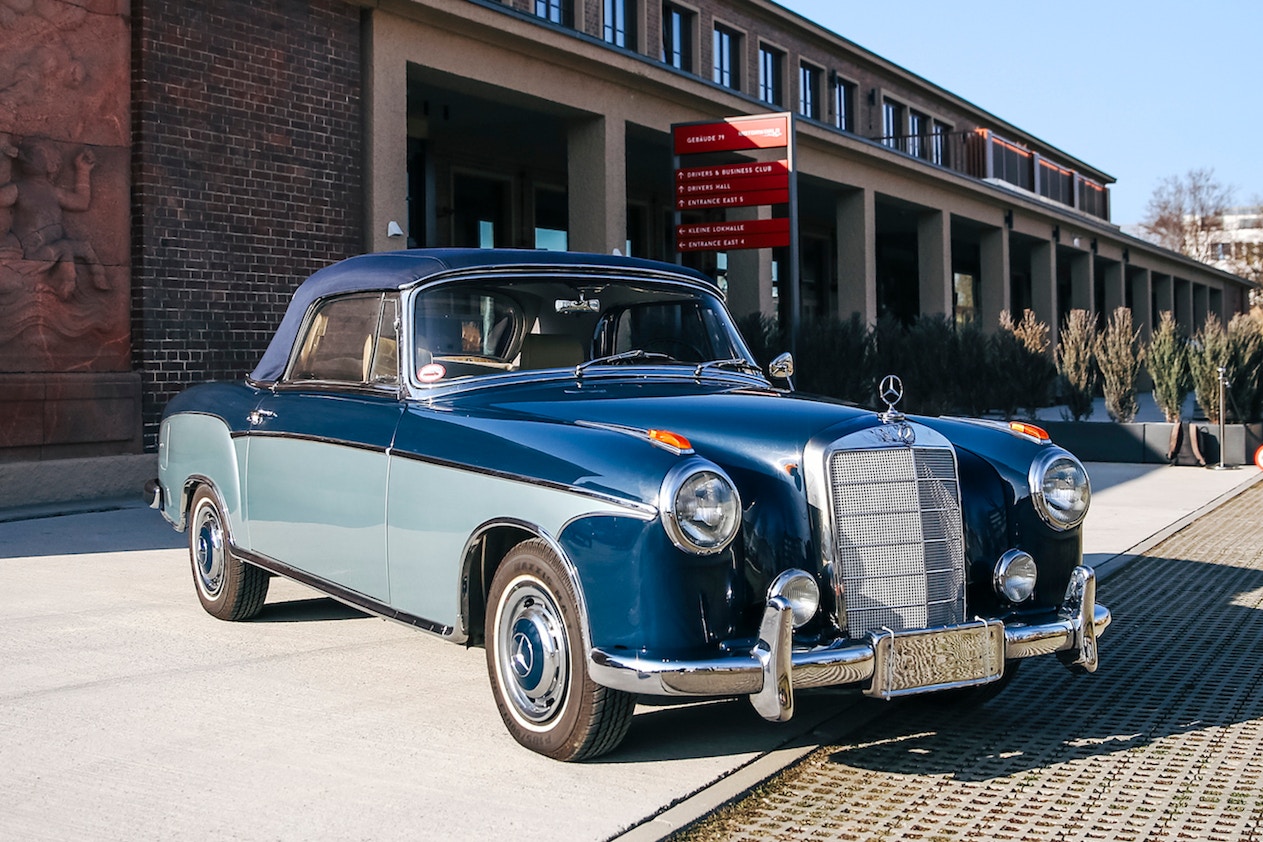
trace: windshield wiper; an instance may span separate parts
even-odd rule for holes
[[[694,372],[694,376],[700,376],[706,369],[713,368],[730,368],[747,373],[762,375],[762,371],[757,366],[753,365],[747,360],[743,358],[731,358],[727,359],[713,360],[699,364]]]
[[[641,349],[635,349],[624,352],[597,358],[579,364],[575,369],[576,375],[580,374],[588,368],[597,365],[613,364],[627,361],[640,360],[659,360],[677,362],[675,358],[667,354],[656,352],[648,352]]]

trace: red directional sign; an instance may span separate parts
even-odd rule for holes
[[[787,147],[789,143],[789,119],[787,115],[730,118],[721,122],[675,126],[673,130],[675,155],[715,152]]]
[[[692,210],[710,208],[725,208],[783,204],[789,202],[789,192],[787,188],[776,190],[762,190],[742,191],[690,197],[677,198],[676,207],[680,210]]]
[[[679,225],[677,229],[677,249],[682,252],[691,251],[720,251],[788,246],[790,241],[790,222],[788,218],[765,219]]]
[[[675,211],[712,211],[733,208],[790,204],[792,192],[792,114],[782,113],[729,118],[718,122],[677,125],[671,128],[676,159],[675,182]],[[791,245],[792,219],[780,218],[677,225],[677,250],[683,252],[785,247]],[[680,168],[680,157],[708,153],[740,152],[785,149],[787,157],[781,160],[750,160]]]

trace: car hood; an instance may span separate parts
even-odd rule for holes
[[[686,437],[699,454],[723,465],[798,462],[807,441],[822,435],[837,437],[880,424],[877,414],[851,405],[775,391],[681,378],[608,380],[570,379],[506,386],[451,397],[447,402],[453,411],[570,425],[665,430]]]

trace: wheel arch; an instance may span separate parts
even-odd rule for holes
[[[463,630],[464,642],[470,645],[481,643],[485,640],[485,615],[492,581],[498,568],[514,547],[527,540],[538,539],[547,544],[557,558],[571,583],[577,598],[580,618],[580,634],[586,651],[591,649],[591,636],[588,609],[581,579],[576,566],[556,539],[538,525],[517,519],[497,519],[481,524],[467,541],[462,557],[459,629]]]

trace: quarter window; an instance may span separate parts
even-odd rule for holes
[[[341,297],[320,303],[310,320],[287,380],[311,380],[352,384],[398,384],[398,298],[393,294],[373,293]]]

